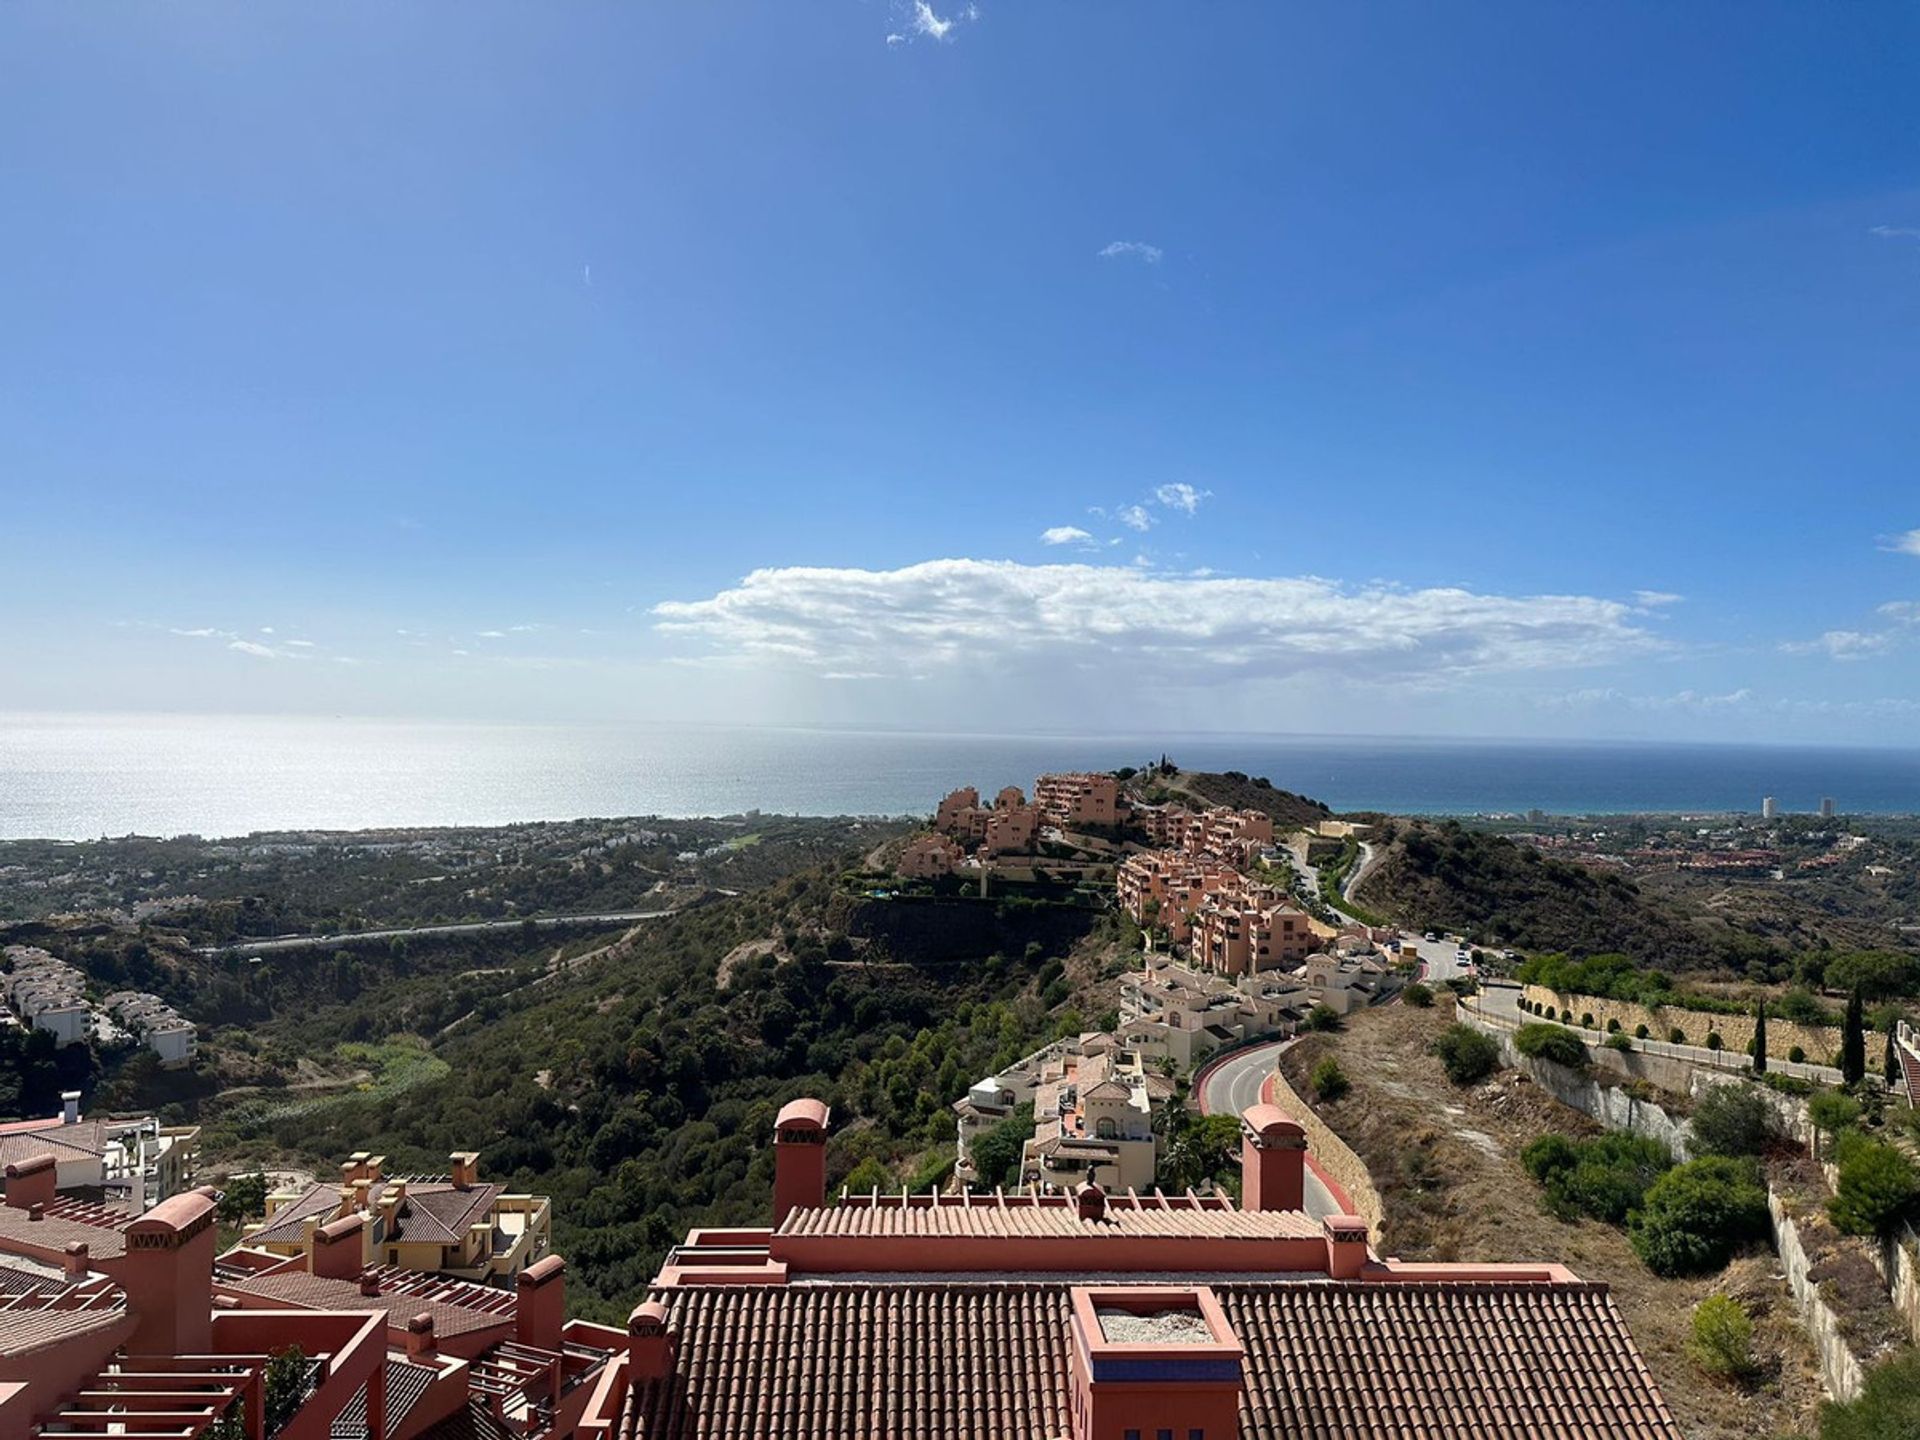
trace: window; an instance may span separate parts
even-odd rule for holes
[[[1174,1440],[1174,1431],[1170,1428],[1160,1428],[1157,1432],[1157,1440]]]
[[[1188,1440],[1205,1440],[1205,1433],[1203,1428],[1190,1428],[1188,1432]]]
[[[1117,1139],[1118,1131],[1116,1123],[1111,1117],[1101,1117],[1096,1122],[1096,1137],[1102,1139]],[[1168,1440],[1172,1440],[1169,1435]]]
[[[1141,1440],[1141,1434],[1139,1430],[1135,1429],[1127,1429],[1124,1433],[1124,1440]]]

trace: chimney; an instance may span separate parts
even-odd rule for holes
[[[309,1271],[313,1276],[346,1280],[356,1279],[365,1267],[365,1217],[355,1214],[332,1221],[315,1229],[309,1260]]]
[[[1106,1217],[1107,1198],[1103,1189],[1098,1184],[1088,1183],[1078,1187],[1075,1198],[1079,1220],[1086,1222],[1100,1222]]]
[[[794,1209],[822,1207],[825,1199],[825,1146],[831,1109],[823,1102],[809,1097],[791,1101],[781,1109],[776,1119],[775,1138],[774,1224],[776,1228]]]
[[[366,1210],[370,1188],[370,1184],[364,1177],[355,1180],[350,1191],[351,1201],[351,1210],[356,1212]]]
[[[36,1200],[29,1205],[27,1211],[27,1217],[30,1222],[42,1222],[45,1218],[45,1204]]]
[[[5,1202],[8,1208],[27,1209],[36,1204],[44,1205],[53,1201],[57,1191],[57,1162],[53,1153],[44,1153],[7,1164],[5,1168]]]
[[[61,1092],[62,1108],[62,1124],[66,1126],[79,1124],[82,1092],[75,1090]]]
[[[665,1379],[672,1375],[675,1363],[676,1339],[668,1328],[665,1308],[659,1301],[648,1301],[631,1311],[628,1334],[628,1376],[630,1384]]]
[[[472,1188],[477,1182],[477,1176],[479,1156],[477,1152],[464,1151],[452,1153],[449,1157],[451,1169],[451,1181],[455,1188],[462,1191]]]
[[[1304,1209],[1304,1174],[1307,1145],[1304,1129],[1276,1105],[1263,1103],[1252,1106],[1242,1114],[1242,1209],[1248,1211],[1298,1211]]]
[[[366,1162],[363,1173],[363,1178],[370,1182],[378,1182],[381,1178],[386,1156],[368,1156]]]
[[[66,1276],[70,1279],[81,1279],[89,1273],[91,1266],[89,1244],[77,1241],[68,1243],[64,1248],[63,1269]]]
[[[407,1322],[406,1351],[409,1360],[428,1359],[436,1354],[437,1346],[434,1329],[434,1320],[431,1313],[423,1311],[415,1315]]]
[[[1370,1259],[1367,1222],[1361,1217],[1349,1214],[1336,1214],[1325,1217],[1323,1225],[1328,1251],[1328,1275],[1337,1280],[1357,1279]]]
[[[367,1267],[362,1270],[359,1277],[359,1289],[362,1296],[373,1297],[381,1295],[381,1283],[378,1271],[372,1267]]]
[[[554,1351],[562,1349],[562,1331],[565,1320],[565,1264],[561,1256],[550,1255],[522,1270],[517,1277],[515,1309],[516,1340],[523,1345]]]
[[[344,1184],[350,1185],[354,1182],[365,1177],[367,1163],[370,1157],[367,1151],[353,1152],[342,1166]]]
[[[215,1191],[202,1186],[163,1201],[126,1226],[126,1253],[112,1273],[127,1295],[137,1325],[126,1346],[128,1353],[176,1356],[207,1353],[211,1348],[211,1297],[215,1244]]]

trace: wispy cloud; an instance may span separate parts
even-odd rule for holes
[[[1888,602],[1877,607],[1877,613],[1885,617],[1892,623],[1908,626],[1920,625],[1920,601],[1905,600]]]
[[[1145,242],[1128,240],[1114,240],[1096,252],[1099,259],[1132,259],[1151,265],[1159,265],[1165,252],[1159,247]]]
[[[243,639],[234,639],[226,645],[229,650],[259,658],[271,660],[280,658],[280,652],[267,645]]]
[[[817,674],[898,674],[927,668],[1020,665],[1048,674],[1078,664],[1137,665],[1163,679],[1196,682],[1282,677],[1315,670],[1369,682],[1429,681],[1488,672],[1584,667],[1662,648],[1623,602],[1583,596],[1499,596],[1451,588],[1407,590],[1381,585],[1354,587],[1315,577],[1248,579],[1170,575],[1139,567],[947,559],[888,570],[789,568],[759,570],[707,599],[659,604],[653,611],[659,630],[740,662],[783,664]]]
[[[1633,597],[1636,604],[1644,609],[1654,609],[1666,607],[1681,603],[1685,597],[1676,593],[1642,589],[1633,591]]]
[[[1134,504],[1119,508],[1115,516],[1122,524],[1135,531],[1144,532],[1150,529],[1154,523],[1154,518],[1142,505]]]
[[[1836,661],[1857,661],[1882,653],[1892,644],[1892,636],[1884,632],[1866,632],[1836,628],[1810,640],[1783,642],[1780,647],[1783,653],[1798,655],[1823,654]]]
[[[1868,233],[1881,239],[1902,240],[1920,242],[1920,227],[1877,225],[1870,228]]]
[[[1886,551],[1920,557],[1920,527],[1897,534],[1881,538],[1880,548]]]
[[[507,637],[507,632],[503,630],[493,629],[477,632],[478,638],[487,639],[503,639]]]
[[[1212,495],[1211,490],[1201,490],[1186,482],[1174,482],[1157,486],[1154,492],[1155,500],[1163,507],[1180,511],[1189,516],[1195,514],[1201,502]]]
[[[895,9],[901,20],[901,28],[887,34],[886,42],[889,47],[905,45],[916,39],[927,39],[939,42],[949,41],[959,25],[975,22],[981,17],[978,5],[970,4],[948,16],[941,16],[927,0],[911,0],[905,9]]]
[[[1073,544],[1087,544],[1093,542],[1094,538],[1087,530],[1071,525],[1062,525],[1049,528],[1042,532],[1040,539],[1043,544],[1049,546],[1057,546]]]

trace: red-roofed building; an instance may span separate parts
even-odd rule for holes
[[[1408,1265],[1375,1256],[1358,1217],[1309,1218],[1300,1208],[1306,1139],[1300,1126],[1268,1104],[1243,1118],[1243,1205],[1224,1193],[1048,1192],[845,1194],[828,1206],[817,1156],[830,1116],[813,1104],[784,1111],[775,1139],[775,1223],[769,1228],[694,1231],[669,1257],[580,1423],[584,1440],[1168,1440],[1294,1440],[1298,1437],[1573,1437],[1584,1440],[1677,1440],[1679,1432],[1607,1292],[1556,1265]],[[786,1134],[804,1114],[805,1145]]]

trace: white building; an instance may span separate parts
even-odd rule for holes
[[[1776,797],[1771,796],[1763,797],[1761,814],[1764,820],[1772,820],[1777,818],[1778,809]]]

